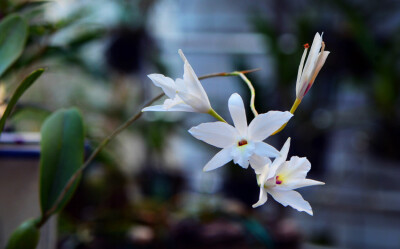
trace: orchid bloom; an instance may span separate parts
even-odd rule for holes
[[[291,206],[299,211],[303,211],[311,215],[313,215],[312,209],[309,203],[303,199],[301,195],[293,189],[309,186],[326,184],[322,182],[309,179],[306,179],[306,176],[311,167],[310,162],[305,157],[301,158],[296,156],[291,157],[290,161],[286,161],[286,160],[290,145],[290,139],[289,137],[280,152],[280,157],[277,157],[271,165],[265,165],[262,174],[258,176],[258,182],[260,186],[260,190],[259,201],[252,206],[254,208],[264,204],[267,200],[267,192],[278,202],[285,206]]]
[[[194,71],[181,50],[178,51],[184,63],[184,72],[183,79],[178,78],[174,82],[174,80],[161,74],[150,74],[149,77],[157,87],[160,87],[169,98],[164,101],[163,105],[157,105],[144,108],[142,111],[177,111],[192,112],[209,113],[212,109],[207,95]]]
[[[325,62],[330,52],[328,51],[324,51],[325,47],[325,43],[322,40],[322,36],[319,35],[319,33],[316,33],[306,62],[304,66],[305,58],[309,47],[308,43],[304,45],[305,49],[302,56],[298,71],[296,86],[296,98],[300,100],[303,98],[312,86],[318,74]]]
[[[235,127],[223,122],[214,122],[204,123],[190,129],[189,132],[196,138],[214,146],[222,149],[206,164],[203,170],[208,171],[215,169],[224,165],[232,160],[237,164],[244,168],[248,168],[249,162],[257,173],[261,173],[264,165],[260,165],[260,162],[268,163],[269,159],[263,159],[263,157],[276,157],[280,154],[275,148],[268,144],[263,142],[268,137],[285,123],[293,116],[290,112],[270,111],[267,113],[259,115],[253,119],[248,127],[243,101],[239,94],[233,93],[229,99],[228,104],[229,110]]]

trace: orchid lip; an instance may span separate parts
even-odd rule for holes
[[[279,176],[276,176],[276,184],[280,185],[281,183],[282,185],[283,180],[282,182],[282,178],[281,180]]]
[[[248,144],[248,141],[245,139],[241,139],[243,140],[238,141],[238,146],[240,146],[238,147],[243,146]]]

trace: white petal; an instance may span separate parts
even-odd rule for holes
[[[300,83],[300,81],[303,71],[304,65],[304,61],[308,50],[309,49],[305,48],[302,56],[298,70],[297,78],[296,83],[296,95],[297,97],[299,92],[302,87]]]
[[[271,188],[273,189],[268,189],[268,191],[275,200],[285,206],[290,206],[299,211],[303,211],[311,215],[313,215],[312,209],[309,203],[303,199],[303,197],[297,192],[293,190],[280,190],[276,188]]]
[[[152,106],[146,107],[142,109],[142,112],[151,111],[166,111],[168,110],[164,109],[163,105],[156,105]]]
[[[229,110],[234,124],[242,136],[247,136],[247,121],[245,109],[243,101],[240,95],[236,93],[235,93],[230,96],[228,103]]]
[[[249,161],[251,166],[254,170],[256,174],[262,174],[264,169],[267,168],[267,170],[270,166],[268,165],[271,165],[271,160],[267,157],[262,157],[255,154],[253,154],[250,158],[250,160]]]
[[[231,152],[232,158],[233,156],[234,163],[238,164],[242,167],[244,168],[248,168],[249,164],[250,157],[254,154],[255,145],[251,142],[250,142],[246,145],[240,146],[234,145]]]
[[[211,106],[207,95],[205,91],[193,69],[184,55],[182,51],[179,48],[178,52],[184,62],[184,72],[183,79],[187,88],[188,92],[200,99],[206,105],[208,110],[211,109]]]
[[[320,185],[324,185],[326,183],[310,179],[303,179],[289,185],[291,186],[288,186],[292,189],[295,189],[310,186]]]
[[[165,100],[163,105],[166,110],[167,108],[167,110],[177,105],[180,105],[185,104],[182,99],[178,96],[174,96],[176,97],[172,99],[167,99]]]
[[[265,187],[261,187],[260,190],[259,198],[258,202],[252,205],[253,208],[255,208],[262,205],[267,202],[268,196],[267,197],[267,193],[264,188]]]
[[[231,147],[230,147],[222,149],[220,152],[219,152],[207,163],[203,169],[203,171],[210,171],[220,167],[232,160],[231,151]]]
[[[314,67],[313,71],[310,72],[310,77],[306,79],[307,80],[303,82],[303,84],[298,93],[296,93],[296,97],[300,99],[304,96],[305,96],[312,86],[318,74],[325,62],[327,57],[328,56],[330,52],[328,51],[322,51],[324,52],[320,53]]]
[[[308,91],[311,87],[315,80],[318,74],[325,62],[327,58],[330,53],[329,51],[323,51],[323,52],[319,54],[314,71],[313,70],[313,75],[311,79],[308,83],[312,85],[311,86],[305,89]],[[306,93],[307,92],[303,93],[306,94]]]
[[[324,51],[321,53],[319,53],[318,58],[313,69],[309,72],[309,76],[308,77],[303,79],[298,90],[296,88],[296,98],[301,99],[305,96],[312,86],[318,74],[325,62],[327,58],[330,53],[329,51]]]
[[[195,127],[192,127],[189,131],[190,134],[196,138],[214,146],[221,148],[228,147],[236,143],[236,139],[237,133],[236,129],[230,125],[223,122],[212,122],[208,123],[203,123]]]
[[[268,137],[277,130],[283,125],[288,122],[293,115],[287,111],[283,112],[279,111],[270,111],[264,114],[261,114],[254,118],[250,124],[248,129],[249,139],[256,141],[262,141]]]
[[[265,165],[262,171],[261,175],[259,175],[258,179],[258,183],[260,186],[264,186],[266,184],[268,179],[269,179],[269,175],[271,175],[271,169],[270,164],[266,164],[268,165]]]
[[[188,91],[183,79],[179,78],[178,77],[175,81],[176,89],[177,92],[182,91],[182,92],[186,92]]]
[[[170,98],[174,98],[176,94],[176,88],[173,79],[172,79],[161,74],[151,74],[147,75],[157,87],[161,87],[165,94]]]
[[[322,36],[317,32],[314,37],[311,48],[310,49],[310,56],[314,57],[315,58],[318,54],[320,51],[322,44]]]
[[[280,154],[278,150],[277,150],[272,146],[266,143],[262,142],[255,142],[255,148],[254,153],[262,157],[276,157],[280,156]]]
[[[302,180],[305,179],[308,172],[311,168],[311,163],[304,157],[301,158],[296,156],[293,156],[287,163],[283,164],[282,165],[278,170],[277,174],[282,175],[282,176],[285,180],[284,179],[284,184],[289,184],[291,180],[292,181]]]
[[[159,105],[147,107],[142,110],[142,112],[151,111],[165,111],[172,112],[170,111],[187,112],[197,112],[193,108],[187,105],[182,105],[184,104],[180,105],[174,106],[168,109],[166,109],[163,105]]]
[[[174,103],[174,100],[168,99],[166,99],[163,105],[158,105],[147,107],[142,110],[142,112],[149,111],[174,111],[193,112],[197,112],[191,106],[187,105],[182,102],[176,103]]]
[[[322,45],[322,37],[318,34],[320,33],[316,33],[311,47],[310,50],[303,72],[302,79],[309,78],[311,73],[315,67],[315,64]]]
[[[190,106],[185,104],[178,104],[180,105],[176,105],[172,107],[171,107],[165,111],[174,111],[191,112],[198,112]]]
[[[267,173],[265,177],[266,180],[272,179],[273,178],[274,180],[276,176],[276,172],[277,168],[276,167],[272,167],[272,165],[271,165],[268,172]]]
[[[317,64],[316,68],[316,72],[318,73],[324,64],[327,58],[330,53],[330,51],[323,51],[322,54],[319,55]]]
[[[299,87],[296,91],[296,96],[298,99],[302,99],[307,92],[311,87],[315,78],[318,73],[320,69],[316,70],[317,67],[321,58],[322,59],[324,58],[320,56],[320,50],[322,46],[322,36],[321,36],[317,33],[314,38],[313,44],[312,44],[309,55],[300,80],[298,85]],[[323,54],[322,52],[323,56],[325,56],[324,52]]]
[[[272,164],[271,167],[271,174],[275,174],[277,170],[286,160],[288,153],[290,145],[290,137],[289,137],[283,146],[280,152],[280,156],[276,157],[276,158]],[[272,177],[274,175],[268,175],[268,178]]]
[[[211,108],[209,104],[202,99],[198,98],[197,96],[192,94],[188,92],[178,91],[177,93],[179,97],[183,100],[185,104],[189,105],[198,112],[203,113],[207,113],[209,112]]]

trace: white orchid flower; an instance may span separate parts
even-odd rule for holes
[[[325,47],[325,43],[322,40],[322,34],[320,37],[319,33],[316,33],[305,65],[304,64],[305,59],[308,49],[309,45],[305,43],[305,49],[302,56],[298,71],[296,86],[296,95],[297,99],[301,100],[309,90],[313,84],[318,74],[325,62],[330,52],[328,51],[324,51]]]
[[[229,110],[235,127],[223,122],[216,122],[204,123],[190,129],[189,132],[196,138],[214,146],[222,149],[206,164],[203,170],[208,171],[215,169],[224,165],[232,160],[237,164],[244,168],[248,167],[250,163],[257,173],[261,173],[262,166],[270,160],[262,157],[275,157],[279,156],[279,152],[275,148],[268,144],[263,142],[268,137],[290,119],[293,115],[289,112],[271,111],[267,113],[259,115],[253,119],[248,127],[243,101],[239,94],[233,93],[229,99],[228,104]],[[260,162],[265,162],[261,166]]]
[[[194,71],[181,50],[178,51],[184,63],[184,72],[183,79],[178,78],[174,82],[174,80],[161,74],[150,74],[148,76],[156,86],[161,88],[168,97],[164,102],[163,105],[157,105],[144,108],[142,111],[175,111],[194,112],[209,113],[212,109],[207,95]]]
[[[313,215],[312,209],[309,203],[303,199],[301,195],[296,191],[292,190],[303,187],[326,184],[322,182],[309,179],[306,179],[306,175],[311,168],[311,164],[305,157],[301,158],[296,156],[291,157],[290,161],[286,161],[286,160],[290,145],[290,139],[289,137],[280,152],[281,156],[275,159],[272,165],[265,165],[262,174],[258,176],[258,182],[260,186],[260,190],[259,201],[252,206],[254,208],[264,204],[267,200],[267,192],[278,202],[285,206],[291,206],[299,211],[303,211],[311,215]]]

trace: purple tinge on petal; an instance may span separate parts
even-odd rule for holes
[[[309,83],[308,84],[304,92],[303,96],[307,94],[307,93],[310,89],[312,87],[312,83],[311,82]]]

